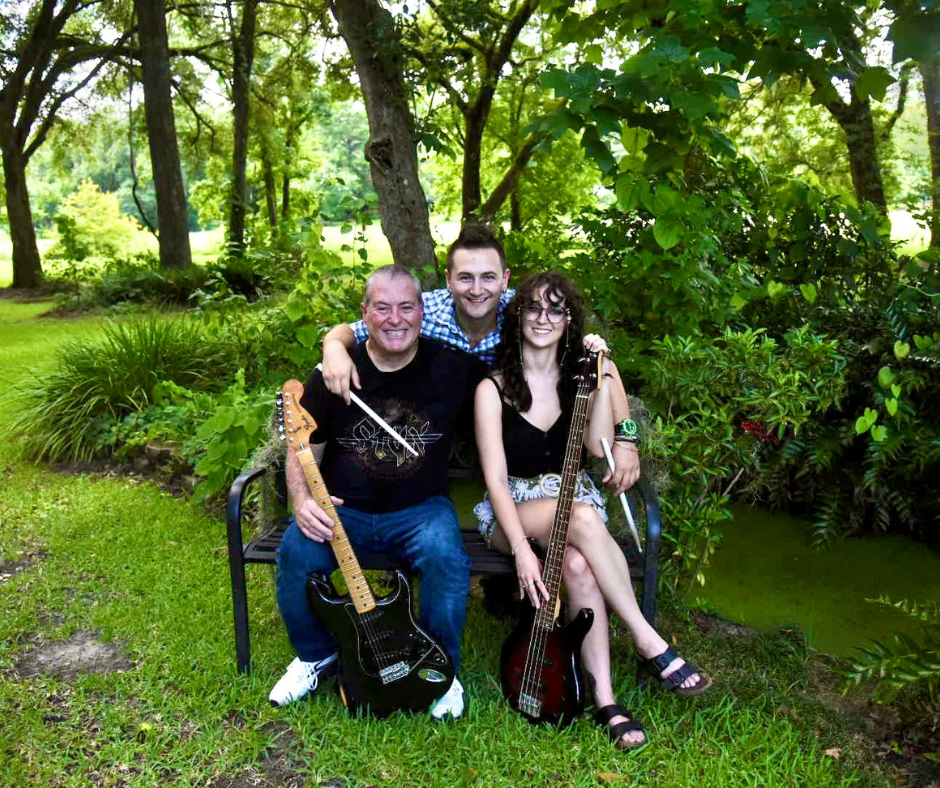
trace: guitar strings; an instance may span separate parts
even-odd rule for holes
[[[550,607],[543,604],[533,618],[533,629],[527,651],[520,693],[538,699],[542,694],[539,680],[544,662],[547,640],[554,626],[554,610],[560,588],[561,573],[576,482],[575,475],[580,467],[580,455],[587,410],[589,382],[585,379],[579,386],[575,400],[571,428],[565,454],[562,479],[566,482],[560,489],[555,519],[549,536],[549,548],[545,563],[545,573],[543,577],[550,592]]]

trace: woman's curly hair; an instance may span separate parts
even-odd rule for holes
[[[558,346],[557,357],[561,370],[558,386],[559,399],[564,409],[573,401],[578,386],[576,376],[580,370],[579,360],[581,356],[584,322],[583,300],[571,281],[563,275],[555,272],[547,272],[530,275],[518,286],[515,296],[508,306],[505,315],[501,341],[496,350],[496,366],[503,379],[503,391],[510,402],[521,412],[527,412],[532,406],[532,395],[524,375],[521,354],[522,324],[525,308],[534,303],[539,304],[538,293],[545,287],[544,298],[552,305],[564,305],[570,318],[565,334]]]

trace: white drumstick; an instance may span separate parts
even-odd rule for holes
[[[622,505],[632,534],[637,546],[639,552],[642,553],[642,549],[636,526],[634,520],[627,498],[624,492],[620,492],[619,498]],[[601,442],[608,465],[611,472],[615,472],[615,464],[609,443],[606,438],[601,437]]]
[[[350,398],[356,404],[369,416],[390,435],[410,452],[415,458],[419,456],[418,452],[393,428],[373,410],[357,396],[354,392],[350,391]],[[322,373],[322,364],[317,364],[316,369]]]

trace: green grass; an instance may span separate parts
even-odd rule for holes
[[[929,247],[930,236],[929,231],[915,222],[911,214],[906,211],[890,211],[889,216],[891,223],[891,239],[900,243],[899,252],[905,255],[914,255]]]
[[[661,617],[681,651],[712,672],[717,682],[712,692],[693,703],[635,687],[629,644],[622,636],[614,640],[615,679],[621,700],[643,716],[652,744],[637,752],[617,753],[586,717],[565,731],[529,726],[503,703],[498,687],[498,647],[509,625],[486,615],[478,598],[470,599],[463,677],[470,705],[465,720],[439,725],[418,714],[381,721],[347,719],[331,683],[313,698],[282,710],[269,707],[266,694],[292,656],[275,604],[270,567],[249,567],[253,674],[247,678],[235,672],[229,585],[223,522],[191,502],[174,499],[151,485],[126,479],[60,475],[22,460],[0,429],[3,493],[0,497],[0,562],[35,555],[33,564],[0,584],[0,786],[274,786],[292,779],[307,786],[344,778],[347,786],[567,786],[626,785],[685,788],[689,786],[887,786],[891,773],[880,771],[858,721],[838,716],[807,692],[806,655],[800,637],[772,632],[742,641],[703,636],[683,618]],[[28,374],[35,358],[47,364],[57,346],[74,332],[99,332],[98,322],[37,320],[37,306],[0,302],[0,361],[6,361],[0,389]],[[46,675],[21,678],[16,666],[33,648],[88,630],[125,650],[134,664],[127,672],[59,679]],[[839,760],[825,754],[831,747],[840,750]]]
[[[213,229],[189,233],[193,263],[204,265],[217,259],[221,253],[224,240],[224,226]],[[376,222],[365,229],[366,245],[370,261],[377,266],[392,263],[391,252],[386,239],[381,230],[380,224]],[[340,225],[324,226],[323,234],[326,247],[344,256],[355,254],[355,232],[342,233]],[[13,280],[12,257],[12,245],[8,234],[0,228],[0,288],[9,286]],[[459,222],[440,219],[432,222],[432,234],[437,244],[445,247],[453,241],[459,231]],[[141,235],[141,251],[149,251],[156,255],[158,249],[157,240],[149,233]],[[52,237],[38,240],[40,254],[44,255],[55,241]],[[343,245],[354,246],[354,251],[340,251]]]
[[[923,546],[901,536],[864,537],[847,539],[824,551],[811,549],[809,524],[802,520],[742,506],[735,508],[735,520],[725,527],[723,539],[707,574],[706,585],[692,593],[727,618],[758,629],[775,629],[789,624],[801,627],[813,648],[841,656],[851,655],[854,648],[897,629],[916,636],[918,630],[909,618],[864,601],[882,594],[924,602],[940,600],[940,556]]]

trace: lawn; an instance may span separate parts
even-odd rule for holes
[[[218,228],[190,233],[190,242],[193,261],[203,266],[220,256],[224,239],[224,228]],[[353,228],[345,232],[340,224],[325,226],[323,230],[324,244],[341,255],[354,255],[361,244],[359,238],[360,228]],[[392,258],[388,243],[378,222],[365,228],[363,234],[365,238],[370,261],[377,265],[391,264]],[[9,235],[0,227],[0,288],[9,286],[13,279],[12,256],[12,246]],[[432,235],[439,245],[448,246],[459,233],[459,222],[440,219],[432,222]],[[141,247],[132,251],[149,251],[154,254],[158,252],[157,240],[148,233],[140,233]],[[40,238],[38,242],[41,256],[55,243],[55,238]],[[347,245],[352,249],[342,249]]]
[[[681,701],[653,688],[637,690],[629,644],[622,635],[614,640],[615,681],[621,699],[643,717],[652,744],[637,752],[617,753],[587,716],[565,731],[530,726],[505,706],[498,688],[498,647],[510,624],[485,614],[479,598],[470,598],[463,673],[470,709],[460,722],[440,725],[421,715],[355,721],[345,715],[331,682],[315,697],[282,710],[269,707],[266,694],[292,656],[274,602],[270,567],[250,567],[253,675],[240,677],[235,670],[224,526],[219,512],[173,497],[146,480],[102,474],[65,474],[26,461],[2,427],[10,402],[0,413],[0,457],[4,480],[0,519],[0,786],[226,786],[326,785],[335,786],[627,786],[886,786],[895,772],[874,757],[876,734],[860,717],[841,713],[829,694],[817,697],[820,668],[809,658],[798,631],[724,634],[722,628],[694,627],[686,616],[668,610],[661,618],[680,650],[715,675],[716,687],[697,702]],[[0,302],[1,394],[40,364],[53,363],[55,348],[68,337],[97,331],[97,318],[63,321],[37,318],[41,305]],[[63,647],[96,649],[101,658],[77,672],[61,660]],[[59,648],[58,668],[47,660]]]

